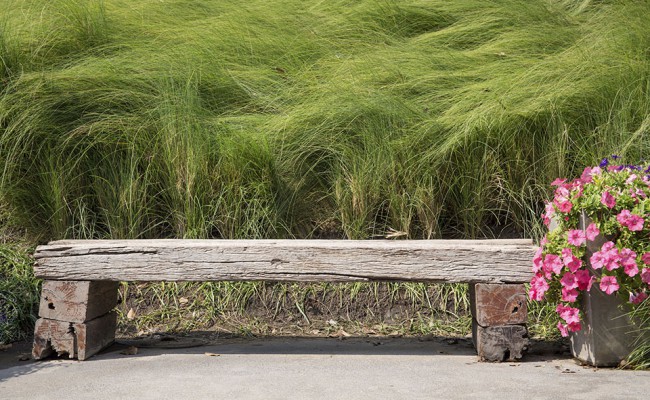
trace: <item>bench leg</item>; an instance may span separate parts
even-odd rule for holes
[[[89,358],[114,341],[117,315],[113,310],[117,303],[118,282],[98,281],[44,281],[39,308],[39,319],[36,323],[34,336],[33,355],[34,359],[41,359],[55,352],[60,356],[67,354],[69,358],[75,358],[82,360]]]
[[[526,293],[524,284],[470,284],[470,299],[472,315],[472,323],[473,341],[478,353],[479,359],[483,361],[500,361],[520,359],[528,345]]]

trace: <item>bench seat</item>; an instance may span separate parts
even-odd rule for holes
[[[89,357],[114,340],[115,313],[111,311],[116,305],[117,281],[296,281],[308,282],[401,281],[469,283],[472,306],[475,344],[482,360],[519,359],[526,343],[526,303],[524,285],[532,276],[530,265],[535,249],[530,239],[471,240],[198,240],[167,239],[163,240],[63,240],[51,242],[36,249],[35,275],[44,280],[34,345],[34,358],[42,358],[54,351],[81,359]],[[75,332],[82,332],[96,342],[84,344]]]

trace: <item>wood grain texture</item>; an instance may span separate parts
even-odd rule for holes
[[[254,280],[283,281],[410,281],[491,283],[527,283],[532,276],[530,265],[535,249],[531,240],[429,240],[415,241],[289,240],[112,240],[66,241],[53,242],[36,248],[36,277],[52,280],[162,281],[231,281]]]
[[[509,361],[513,361],[521,358],[528,347],[528,334],[526,326],[520,325],[495,326],[491,327],[482,327],[475,323],[473,326],[473,340],[480,360],[494,362]]]
[[[69,322],[53,320],[45,318],[41,318],[36,321],[35,326],[32,354],[33,358],[37,360],[47,357],[55,351],[59,357],[67,353],[69,358],[75,358],[75,339],[73,323]]]
[[[478,324],[483,327],[492,326],[523,324],[527,323],[527,298],[524,284],[480,284],[470,285],[470,299],[471,309],[473,317]]]
[[[39,317],[68,322],[85,322],[107,313],[117,305],[118,282],[108,281],[57,281],[47,280],[43,282],[39,311]]]
[[[67,355],[71,359],[76,358],[81,361],[90,357],[114,342],[117,317],[116,312],[111,312],[92,320],[81,323],[77,323],[40,318],[36,321],[32,354],[35,360],[39,360],[55,353],[59,356]]]
[[[76,340],[77,345],[76,350],[77,359],[82,361],[94,355],[114,342],[115,338],[115,333],[117,325],[117,314],[113,311],[95,319],[82,323],[74,323],[75,328]]]

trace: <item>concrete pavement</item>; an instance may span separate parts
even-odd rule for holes
[[[495,398],[500,399],[634,399],[645,397],[650,391],[650,372],[597,369],[579,366],[565,354],[558,354],[558,348],[542,343],[534,346],[524,362],[495,364],[478,362],[469,340],[390,338],[359,338],[335,339],[283,337],[245,340],[226,339],[205,346],[181,349],[140,348],[137,355],[120,355],[126,346],[116,345],[84,362],[66,360],[16,361],[17,353],[28,350],[28,345],[10,350],[0,357],[0,399],[189,399],[437,399]]]

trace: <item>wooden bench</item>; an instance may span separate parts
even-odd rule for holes
[[[481,360],[496,361],[520,359],[528,343],[526,323],[526,295],[523,283],[529,281],[532,275],[530,264],[535,250],[531,240],[431,240],[395,241],[299,240],[64,240],[36,248],[35,276],[44,280],[34,338],[33,355],[35,359],[45,358],[53,352],[82,360],[86,359],[112,343],[115,338],[117,293],[119,281],[299,281],[303,282],[402,281],[469,283],[473,323],[473,340]]]

